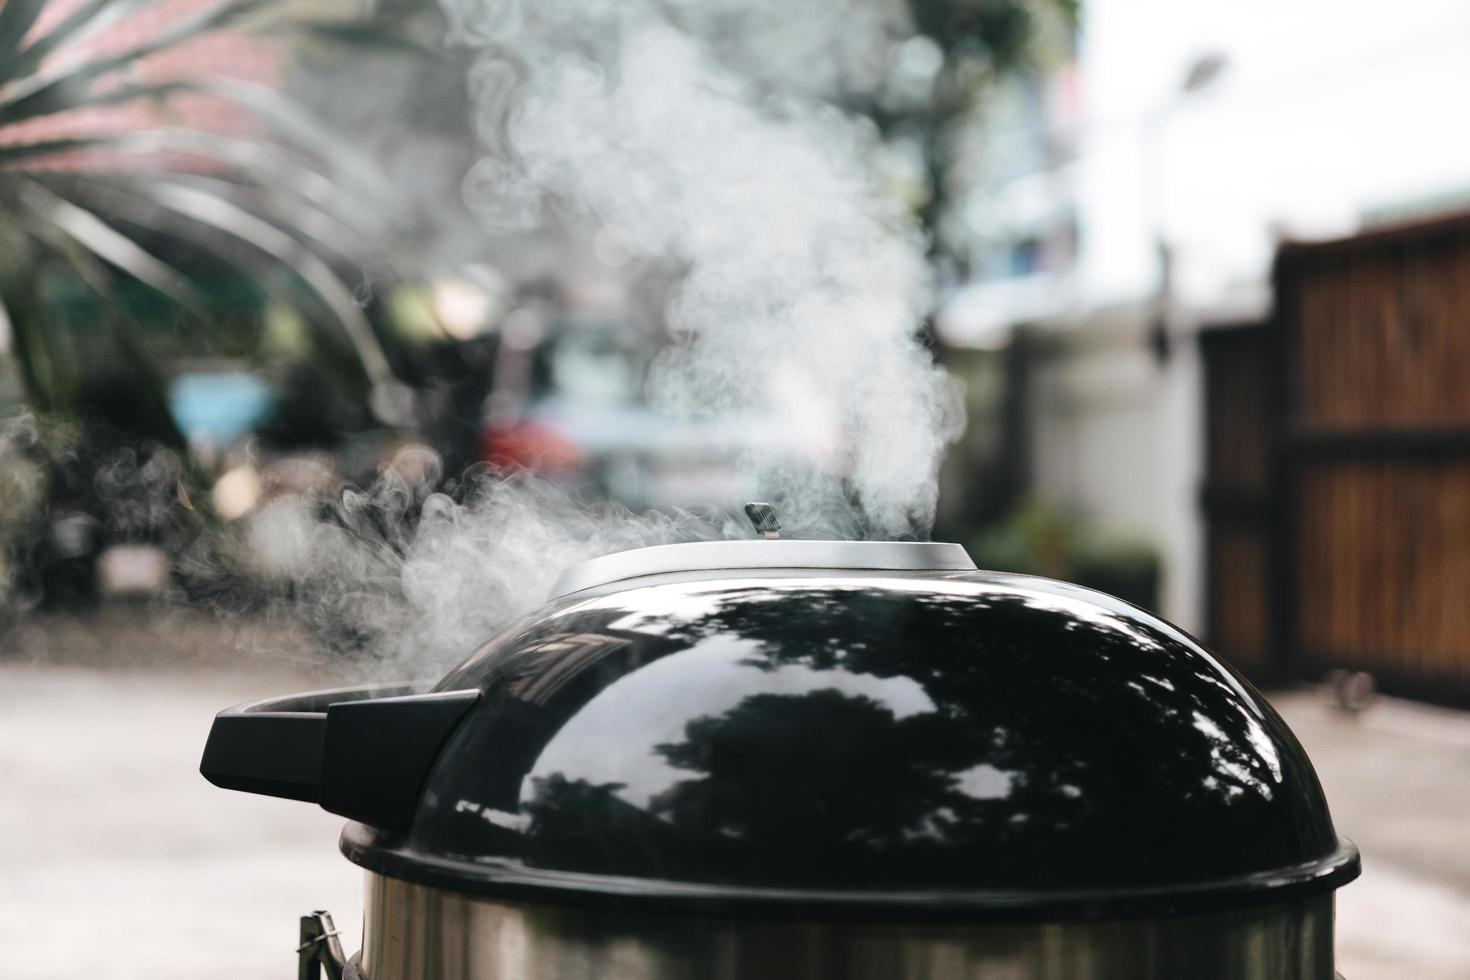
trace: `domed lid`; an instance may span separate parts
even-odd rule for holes
[[[560,598],[475,653],[437,686],[441,699],[468,690],[472,701],[428,771],[410,827],[397,831],[349,823],[342,848],[356,862],[391,875],[462,890],[551,901],[598,901],[738,912],[1057,916],[1181,911],[1266,901],[1343,884],[1357,874],[1357,854],[1334,831],[1314,769],[1283,721],[1245,681],[1185,634],[1137,608],[1090,590],[1037,578],[975,571],[955,545],[843,545],[820,563],[795,542],[752,542],[716,562],[719,545],[685,545],[593,564],[563,575]]]

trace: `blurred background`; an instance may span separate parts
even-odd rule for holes
[[[335,854],[335,817],[210,789],[195,772],[212,712],[236,701],[371,674],[350,619],[300,614],[304,584],[254,519],[287,500],[335,527],[379,526],[374,549],[401,550],[431,492],[459,501],[481,481],[529,476],[560,498],[640,513],[725,512],[747,498],[746,460],[782,419],[688,417],[649,397],[646,379],[681,337],[669,303],[687,269],[680,256],[641,251],[572,209],[547,220],[517,220],[525,191],[503,173],[483,108],[496,97],[471,6],[416,0],[0,0],[0,950],[0,977],[289,976],[299,913],[329,906],[350,938],[361,903],[355,870]],[[1470,506],[1470,138],[1458,122],[1470,80],[1470,8],[1456,1],[1171,3],[1132,0],[847,0],[840,14],[882,19],[881,45],[801,97],[864,122],[876,186],[917,230],[932,284],[917,335],[956,382],[968,424],[944,455],[933,538],[964,543],[980,566],[1074,579],[1152,609],[1204,638],[1271,696],[1317,761],[1340,830],[1363,847],[1365,877],[1339,895],[1341,969],[1347,977],[1470,977]],[[844,480],[843,432],[817,423],[784,443],[802,461]],[[768,31],[820,45],[833,21],[756,3]],[[357,579],[368,598],[400,591],[391,561]]]

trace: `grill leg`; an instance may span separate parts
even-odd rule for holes
[[[325,980],[339,980],[343,980],[345,958],[338,934],[329,911],[319,910],[300,918],[300,938],[298,948],[298,980]]]

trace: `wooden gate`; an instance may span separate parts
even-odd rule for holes
[[[1268,324],[1208,332],[1201,337],[1206,407],[1207,635],[1227,657],[1256,678],[1317,677],[1336,667],[1370,671],[1385,690],[1470,705],[1470,215],[1325,243],[1284,245],[1277,256],[1274,315]]]
[[[1371,671],[1384,687],[1444,700],[1470,701],[1470,219],[1460,218],[1323,244],[1286,246],[1277,257],[1276,291],[1285,397],[1281,474],[1287,533],[1282,542],[1283,584],[1291,600],[1278,619],[1279,643],[1294,659],[1297,672],[1314,673],[1337,665]]]

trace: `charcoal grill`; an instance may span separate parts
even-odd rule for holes
[[[1303,749],[1268,703],[1228,665],[1169,623],[1107,595],[1048,579],[979,571],[955,544],[753,540],[660,546],[599,558],[565,570],[543,609],[487,643],[437,683],[316,692],[229,708],[215,720],[201,770],[222,787],[315,802],[347,818],[340,849],[367,873],[363,949],[344,966],[327,917],[304,919],[301,975],[322,969],[362,980],[760,978],[766,980],[1021,978],[1333,978],[1333,892],[1359,873],[1357,850],[1335,832],[1317,777]]]

